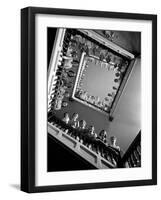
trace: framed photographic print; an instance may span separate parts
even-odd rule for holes
[[[157,185],[157,16],[155,15],[76,10],[29,7],[21,10],[21,190],[28,192],[39,192],[117,187],[147,185]]]

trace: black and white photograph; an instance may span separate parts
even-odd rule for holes
[[[48,85],[48,140],[47,147],[48,159],[47,164],[49,172],[56,171],[104,169],[110,170],[117,168],[136,168],[141,167],[141,32],[104,30],[57,28],[48,27],[47,31]]]
[[[155,185],[157,181],[157,151],[156,120],[157,116],[156,97],[157,88],[156,51],[156,16],[140,14],[90,11],[63,9],[30,7],[22,9],[21,33],[22,37],[21,50],[22,57],[21,68],[21,109],[22,115],[21,136],[21,190],[29,192],[36,192],[89,189],[132,186],[147,185]]]
[[[0,33],[1,61],[1,96],[0,100],[1,110],[1,137],[0,150],[1,154],[0,175],[0,200],[97,200],[101,199],[122,200],[134,200],[138,199],[159,200],[161,195],[161,173],[157,173],[161,166],[161,158],[157,156],[161,150],[160,137],[161,127],[161,106],[157,106],[161,101],[161,93],[159,87],[161,83],[161,59],[158,55],[161,50],[160,40],[161,26],[161,16],[160,1],[156,0],[147,2],[138,0],[131,2],[124,0],[109,1],[105,0],[96,1],[52,0],[40,1],[32,0],[1,1],[1,29]]]

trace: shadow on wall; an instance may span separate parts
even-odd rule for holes
[[[110,124],[109,129],[110,135],[114,135],[118,138],[118,142],[123,151],[125,152],[131,143],[134,139],[141,128],[141,59],[137,59],[130,78],[126,87],[119,101],[115,111],[114,114],[114,119],[112,123]]]

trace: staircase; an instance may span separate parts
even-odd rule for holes
[[[64,145],[82,158],[86,161],[90,163],[94,168],[101,169],[116,168],[116,166],[111,162],[104,158],[99,154],[90,149],[86,146],[78,141],[67,133],[65,129],[56,123],[51,122],[53,123],[48,122],[48,133],[53,137]]]

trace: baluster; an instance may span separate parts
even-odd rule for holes
[[[138,164],[140,161],[139,156],[136,150],[134,150],[134,155],[137,161]]]
[[[109,152],[107,152],[107,156],[106,157],[108,161],[112,163],[112,161],[111,156]]]
[[[131,162],[133,167],[135,167],[135,163],[132,155],[131,153],[130,158]]]
[[[139,161],[141,158],[141,150],[140,152],[141,148],[140,150],[139,146],[137,146],[136,149],[137,152],[139,157]]]
[[[131,155],[133,159],[134,163],[134,167],[137,167],[137,158],[135,157],[134,150]]]
[[[131,160],[132,159],[128,158],[127,161],[130,168],[132,168]]]
[[[117,164],[112,153],[111,152],[110,156],[112,164],[117,165]]]
[[[128,161],[126,161],[124,165],[125,168],[130,168]]]
[[[141,148],[139,144],[137,147],[137,149],[138,151],[141,156]]]

